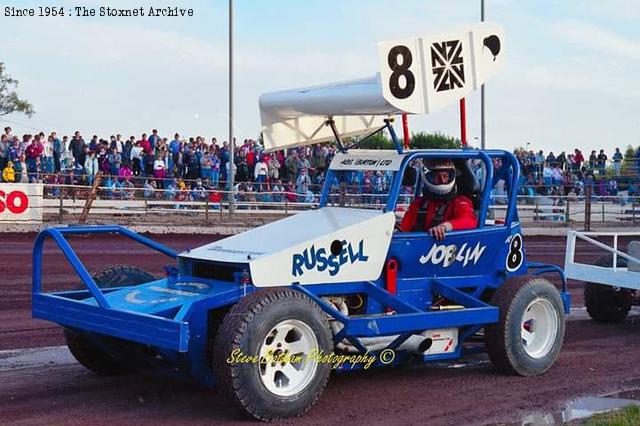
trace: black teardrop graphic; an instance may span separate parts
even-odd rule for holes
[[[493,59],[495,62],[496,56],[500,53],[501,45],[500,39],[496,35],[492,35],[483,39],[483,45],[487,47],[490,50],[494,57]]]

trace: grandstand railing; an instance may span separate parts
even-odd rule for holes
[[[126,217],[144,217],[144,224],[169,224],[168,215],[172,217],[186,216],[189,223],[198,224],[232,217],[227,199],[231,191],[217,190],[184,190],[137,188],[130,189],[99,187],[88,217],[95,222],[112,222],[117,215],[119,221],[127,221]],[[585,196],[518,196],[518,212],[520,220],[524,225],[535,223],[563,226],[578,226],[585,221]],[[271,215],[286,215],[298,211],[317,208],[319,195],[286,191],[235,191],[238,218],[247,213],[267,217]],[[52,185],[44,184],[43,215],[46,222],[73,223],[82,211],[91,188],[84,185]],[[590,221],[596,223],[625,225],[640,222],[640,198],[623,194],[616,196],[592,196]],[[330,197],[329,204],[347,207],[380,209],[385,205],[388,194],[357,193],[355,187],[352,191]],[[489,219],[502,219],[506,213],[506,205],[502,203],[504,196],[494,195],[489,210]],[[414,195],[402,194],[398,204],[397,215],[402,217]]]

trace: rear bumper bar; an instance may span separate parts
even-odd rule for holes
[[[84,330],[121,338],[178,352],[187,352],[189,347],[189,329],[187,323],[145,314],[111,309],[105,309],[82,301],[74,300],[51,294],[34,294],[32,301],[32,311],[33,317]]]

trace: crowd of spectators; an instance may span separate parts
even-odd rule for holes
[[[42,182],[49,185],[54,196],[60,193],[60,185],[91,186],[98,172],[102,174],[101,195],[108,198],[131,198],[138,195],[148,198],[161,198],[169,200],[219,200],[222,196],[219,191],[229,191],[230,150],[227,141],[220,143],[215,137],[210,140],[200,137],[183,138],[177,132],[171,139],[162,135],[154,128],[151,133],[125,139],[119,134],[103,140],[94,134],[88,141],[77,131],[71,136],[59,137],[56,132],[13,136],[11,127],[5,127],[0,140],[0,166],[2,182]],[[250,201],[314,201],[324,181],[325,170],[337,150],[330,143],[264,154],[262,145],[253,139],[246,139],[240,144],[237,140],[234,154],[235,188],[241,198]],[[521,195],[570,195],[583,196],[586,187],[591,186],[595,196],[617,196],[624,158],[618,147],[609,159],[604,150],[592,151],[587,159],[579,149],[567,155],[564,151],[559,154],[529,151],[520,148],[514,152],[522,169],[520,187]],[[354,187],[353,193],[364,194],[374,200],[376,195],[385,193],[390,182],[384,173],[364,172],[352,176],[350,182]],[[640,167],[640,147],[632,164],[627,166],[636,177]],[[634,180],[624,182],[630,196],[638,194],[638,185]]]
[[[589,186],[594,196],[603,197],[616,197],[623,186],[630,196],[638,195],[638,184],[637,179],[640,168],[640,148],[636,151],[633,160],[625,159],[619,148],[615,148],[610,159],[603,149],[591,152],[587,159],[579,148],[568,154],[564,151],[555,156],[552,151],[546,154],[542,151],[537,152],[520,149],[513,152],[520,163],[521,171],[520,194],[529,196],[544,195],[552,195],[584,197]],[[622,177],[623,163],[628,172],[626,178]]]
[[[160,136],[156,128],[138,139],[132,136],[124,140],[118,133],[107,140],[94,135],[88,142],[77,130],[71,138],[64,136],[60,138],[57,133],[14,136],[11,127],[6,127],[0,141],[0,168],[3,182],[44,183],[52,186],[67,185],[91,186],[99,171],[102,176],[102,195],[109,198],[131,198],[137,192],[147,198],[162,198],[180,200],[204,200],[208,195],[216,199],[221,196],[212,192],[229,190],[230,149],[227,141],[219,143],[215,137],[209,141],[202,137],[182,138],[177,132],[172,139]],[[246,139],[241,143],[236,142],[234,154],[235,190],[248,200],[271,201],[301,201],[312,202],[324,180],[325,170],[335,153],[335,147],[324,145],[266,154],[256,140]]]

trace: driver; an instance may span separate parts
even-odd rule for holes
[[[453,161],[444,159],[435,159],[424,163],[429,172],[423,175],[423,196],[417,198],[410,205],[400,225],[400,229],[404,232],[421,232],[425,231],[438,240],[444,239],[447,231],[469,229],[477,227],[477,218],[473,209],[472,201],[464,195],[457,195],[456,180],[456,170]]]

